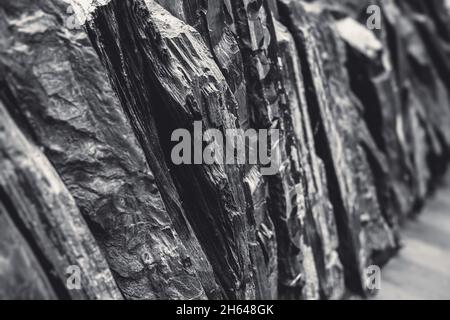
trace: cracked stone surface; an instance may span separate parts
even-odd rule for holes
[[[446,170],[450,145],[450,13],[447,0],[402,0],[312,0],[2,0],[0,10],[0,298],[37,299],[340,299],[349,293],[370,296],[365,284],[365,271],[371,264],[384,265],[400,247],[402,224],[423,205]],[[195,142],[218,147],[217,136],[236,129],[238,141],[250,146],[245,130],[276,129],[279,133],[268,138],[279,150],[279,165],[274,175],[266,175],[263,164],[221,164],[218,153],[211,156],[216,162],[177,165],[172,161],[173,131],[182,128],[193,134],[198,124],[217,133]],[[366,27],[368,5],[380,5],[383,28],[372,30]],[[82,269],[81,290],[67,289],[69,266]]]

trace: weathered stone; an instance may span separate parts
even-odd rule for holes
[[[300,190],[304,197],[303,204],[309,213],[304,216],[304,228],[309,231],[308,240],[312,249],[303,244],[301,251],[314,257],[316,262],[320,288],[322,297],[330,299],[336,299],[341,297],[345,290],[343,280],[343,269],[337,251],[339,245],[336,226],[333,213],[333,208],[328,197],[328,188],[322,160],[317,155],[310,119],[307,107],[302,69],[297,49],[293,37],[285,26],[276,21],[275,27],[278,44],[284,88],[289,102],[289,114],[294,131],[290,139],[297,139],[297,144],[293,147],[299,156],[294,155],[297,159],[298,170],[302,172],[305,189]],[[313,275],[315,271],[307,267],[305,271],[307,279]]]
[[[116,285],[106,262],[102,254],[79,211],[74,200],[51,165],[39,149],[28,141],[13,121],[4,106],[0,103],[0,207],[8,213],[16,223],[20,223],[22,234],[26,233],[27,238],[33,241],[34,253],[40,257],[41,261],[45,261],[45,265],[40,264],[45,270],[46,274],[51,277],[50,282],[57,293],[63,298],[86,299],[121,299],[122,296]],[[79,271],[80,279],[80,287],[72,290],[65,285],[69,277],[66,273],[69,267],[75,268]],[[39,265],[35,271],[39,273]],[[51,290],[48,295],[52,295]]]
[[[439,60],[430,57],[428,48],[434,48],[426,45],[423,37],[415,25],[415,14],[408,9],[404,4],[400,7],[393,1],[386,1],[383,7],[388,34],[390,39],[389,46],[401,93],[403,110],[405,115],[404,126],[404,135],[409,147],[409,155],[413,163],[412,185],[416,202],[423,203],[429,191],[434,177],[441,175],[448,158],[449,135],[450,125],[449,94],[443,81],[449,81],[440,77],[435,65]],[[445,72],[445,68],[437,67]]]
[[[307,0],[4,0],[0,5],[0,102],[0,168],[0,298],[36,298],[125,299],[340,299],[347,289],[362,295],[371,293],[366,284],[366,267],[384,264],[398,248],[400,223],[420,207],[446,169],[450,154],[450,8],[448,0]],[[194,149],[190,164],[177,165],[172,158],[176,129],[186,129],[191,138],[201,122],[202,129],[215,129],[219,137],[234,128],[238,141],[252,147],[243,130],[277,129],[281,135],[271,134],[272,156],[280,165],[275,175],[264,175],[261,164],[223,164],[220,138],[212,134],[187,143]],[[82,290],[71,290],[66,286],[68,265],[82,268]],[[373,19],[372,4],[382,8],[381,29],[371,29],[368,18]],[[198,143],[214,148],[212,165],[199,158]]]
[[[232,30],[235,30],[234,20],[230,0],[189,1],[191,0],[182,1],[183,5],[180,7],[181,2],[159,0],[158,2],[175,16],[195,27],[201,34],[205,42],[209,47],[217,64],[220,68],[238,104],[238,119],[240,128],[246,130],[250,128],[250,122],[242,56]],[[249,228],[248,233],[250,254],[252,262],[256,288],[256,297],[262,299],[275,299],[278,294],[278,272],[276,238],[273,223],[268,211],[266,198],[268,198],[267,182],[262,175],[258,166],[248,165],[243,168],[244,172],[237,176],[235,185],[240,184],[244,186],[245,193],[241,192],[240,188],[235,188],[236,197],[241,205],[247,212]],[[245,199],[241,197],[245,194]]]
[[[436,7],[442,6],[442,1],[436,1],[431,5],[420,3],[420,1],[398,2],[403,8],[397,8],[394,1],[361,1],[362,5],[353,7],[351,0],[341,2],[340,16],[348,15],[352,17],[340,20],[337,25],[340,34],[349,44],[347,67],[350,73],[352,88],[364,105],[364,117],[369,128],[381,151],[385,154],[388,161],[391,178],[379,175],[377,185],[385,184],[385,201],[381,200],[384,209],[391,218],[398,217],[404,219],[418,204],[422,203],[429,190],[429,185],[433,175],[439,175],[442,170],[441,163],[447,162],[441,160],[447,147],[437,140],[446,140],[448,124],[448,96],[432,64],[437,65],[442,74],[446,72],[445,59],[445,36],[441,37],[441,30],[445,29],[433,12]],[[369,17],[365,11],[370,4],[378,4],[384,11],[381,30],[368,31],[364,25]],[[369,55],[369,38],[378,43],[375,55]],[[431,67],[425,72],[416,67],[422,63],[413,62],[416,58]],[[427,84],[416,80],[423,77],[429,73]],[[432,156],[435,168],[429,168],[427,162]],[[429,108],[430,111],[441,108],[440,111],[432,112],[427,115],[422,111]],[[416,8],[420,13],[414,13],[411,8]],[[414,31],[414,22],[419,26]],[[361,30],[359,36],[354,30]],[[426,143],[426,139],[431,140],[431,144]],[[353,19],[358,19],[360,25]],[[437,92],[434,98],[432,92]],[[435,133],[437,128],[441,133]],[[435,117],[440,114],[439,120]]]
[[[284,46],[280,51],[277,35],[273,16],[278,17],[278,12],[272,13],[269,8],[275,6],[273,1],[265,1],[249,3],[243,1],[232,1],[235,28],[244,60],[244,68],[247,82],[248,102],[251,118],[251,126],[258,128],[277,128],[282,132],[279,143],[281,155],[281,166],[278,174],[268,177],[270,213],[276,229],[279,272],[279,297],[284,298],[296,298],[317,299],[319,295],[319,284],[316,263],[323,265],[324,256],[314,250],[322,250],[323,241],[317,232],[316,219],[325,218],[319,214],[314,217],[308,192],[313,190],[312,185],[307,189],[307,179],[299,160],[302,156],[299,152],[301,148],[298,133],[303,128],[298,127],[298,121],[292,113],[298,107],[285,92],[285,86],[295,86],[294,80],[280,70],[282,60],[291,59],[295,52],[290,52],[291,48]],[[326,279],[324,268],[321,268],[319,278]],[[329,270],[339,265],[339,258],[335,255],[336,265],[330,266]],[[323,295],[333,294],[323,289]],[[342,289],[337,288],[336,297]],[[330,246],[327,253],[334,250]],[[317,260],[313,258],[318,253]],[[324,284],[320,290],[328,285]]]
[[[63,1],[4,1],[0,6],[1,17],[0,56],[1,84],[0,95],[14,114],[17,121],[46,153],[75,199],[107,259],[122,293],[129,299],[182,299],[205,298],[204,289],[208,291],[219,291],[207,260],[199,261],[204,255],[192,231],[187,231],[189,239],[184,238],[182,244],[175,230],[189,229],[188,224],[178,228],[174,226],[161,197],[152,172],[117,97],[109,84],[107,75],[84,30],[80,29],[71,30],[60,23],[67,19],[66,9],[68,5]],[[202,277],[203,289],[198,276]]]
[[[324,160],[327,172],[330,195],[335,213],[339,233],[340,255],[345,269],[347,286],[356,291],[365,292],[365,268],[374,263],[384,260],[396,246],[394,235],[384,219],[380,208],[372,171],[370,167],[368,157],[372,157],[378,162],[384,162],[372,151],[373,145],[369,132],[360,116],[359,104],[351,93],[349,79],[344,67],[346,55],[344,45],[330,25],[330,21],[316,3],[311,4],[289,0],[281,0],[280,14],[294,37],[301,57],[305,83],[307,101],[313,127],[318,131],[315,137],[320,157]]]
[[[380,203],[392,227],[398,225],[398,219],[413,209],[414,199],[410,186],[411,164],[407,155],[407,142],[402,140],[403,136],[401,132],[404,119],[398,87],[390,61],[389,51],[385,49],[387,45],[386,33],[381,30],[379,38],[364,26],[352,18],[348,17],[336,22],[336,27],[339,34],[347,43],[347,61],[346,65],[349,73],[351,88],[361,102],[363,107],[362,115],[375,142],[380,151],[386,156],[389,168],[373,168],[375,175],[375,179],[379,195]]]
[[[0,295],[0,299],[4,300],[11,299],[21,299],[25,300],[34,299],[45,300],[57,298],[42,268],[32,250],[18,228],[9,215],[8,211],[3,203],[6,199],[0,200]],[[15,209],[11,208],[12,212]]]
[[[249,255],[245,213],[233,195],[236,181],[228,178],[234,174],[228,170],[238,170],[217,164],[209,165],[174,165],[170,159],[172,143],[169,138],[175,129],[184,128],[192,132],[194,121],[203,121],[203,128],[237,129],[237,104],[222,74],[212,58],[200,35],[191,27],[172,16],[155,1],[111,1],[108,5],[98,7],[90,20],[86,24],[91,38],[110,73],[123,105],[129,114],[146,153],[151,167],[160,166],[169,168],[188,218],[200,241],[227,297],[240,299],[254,297],[254,286]],[[162,149],[165,154],[154,160],[153,151]],[[160,190],[168,198],[174,196],[166,190]],[[167,175],[163,176],[155,179],[167,180]],[[122,59],[126,63],[118,63]],[[141,119],[147,119],[144,124]]]

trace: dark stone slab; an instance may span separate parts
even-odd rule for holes
[[[110,85],[108,75],[83,29],[70,29],[61,23],[69,18],[66,13],[67,5],[64,1],[34,1],[23,0],[2,2],[0,9],[4,14],[0,20],[1,29],[0,44],[1,96],[17,121],[45,152],[72,194],[104,253],[122,293],[129,299],[182,299],[205,298],[205,291],[218,291],[211,269],[195,236],[185,221],[173,223],[171,218],[176,216],[177,212],[168,212],[160,193],[153,173],[148,166],[144,153],[122,108],[119,100]],[[177,231],[185,232],[181,241]]]
[[[26,235],[26,239],[31,239],[34,247],[34,254],[39,257],[41,266],[45,271],[54,290],[60,298],[87,299],[121,299],[122,295],[116,285],[106,261],[80,213],[72,197],[49,162],[37,147],[29,142],[16,125],[3,105],[0,105],[0,207],[7,212],[16,225],[20,224],[21,233]],[[80,272],[80,289],[69,290],[66,284],[69,277],[66,273],[69,267],[76,267]],[[20,298],[25,298],[28,293],[24,293]],[[46,294],[52,296],[52,292],[48,290]],[[39,274],[39,264],[35,272]],[[6,271],[2,265],[2,272]]]
[[[306,99],[303,75],[299,55],[293,38],[288,29],[276,20],[275,27],[279,51],[282,78],[289,106],[288,121],[292,122],[293,131],[289,134],[291,139],[296,140],[296,144],[291,146],[293,157],[304,184],[304,190],[298,190],[298,201],[304,208],[305,212],[301,219],[305,221],[302,227],[307,231],[307,239],[301,241],[308,241],[309,245],[303,244],[301,250],[306,255],[312,255],[316,263],[317,275],[319,279],[320,293],[321,297],[329,299],[336,299],[341,297],[345,290],[343,279],[343,269],[337,252],[338,246],[338,236],[332,206],[329,199],[327,181],[322,160],[318,157]],[[315,270],[305,269],[306,280],[314,275]]]
[[[330,18],[321,11],[317,3],[305,3],[287,0],[280,2],[280,13],[295,39],[301,58],[306,91],[306,96],[313,127],[316,131],[315,139],[319,154],[325,164],[331,200],[333,205],[338,229],[340,243],[339,252],[345,269],[347,286],[354,291],[365,292],[365,268],[375,263],[380,263],[397,247],[394,235],[381,211],[373,173],[369,160],[369,156],[378,163],[383,163],[373,145],[373,140],[361,116],[360,104],[351,93],[349,80],[345,65],[346,54],[344,44],[330,25]]]
[[[86,23],[90,36],[112,77],[116,91],[129,115],[152,168],[158,167],[169,168],[174,184],[167,183],[167,175],[164,170],[156,178],[160,185],[167,185],[160,190],[165,198],[173,198],[171,191],[175,185],[180,195],[180,199],[187,216],[209,259],[221,286],[229,298],[254,298],[254,285],[248,248],[246,215],[235,196],[239,172],[237,168],[225,167],[219,164],[207,165],[174,165],[170,158],[172,146],[171,137],[173,130],[183,128],[193,131],[194,121],[202,121],[204,128],[237,129],[237,103],[226,81],[199,34],[191,27],[174,17],[153,1],[112,1],[106,6],[98,7],[92,19]],[[158,152],[157,158],[153,152]]]
[[[20,300],[28,300],[33,299],[44,300],[55,299],[56,297],[52,287],[36,257],[24,237],[15,225],[2,201],[0,201],[0,259],[1,263],[0,274],[0,299],[5,300],[11,299]]]

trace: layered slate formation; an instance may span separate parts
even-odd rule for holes
[[[401,0],[365,1],[349,0],[193,0],[1,0],[0,5],[0,298],[49,299],[341,299],[349,293],[367,296],[373,293],[366,286],[366,269],[373,265],[382,266],[400,247],[399,225],[419,210],[446,170],[450,148],[450,9],[446,0]],[[265,175],[265,164],[222,164],[217,153],[212,153],[210,165],[192,156],[193,164],[174,164],[172,132],[183,128],[192,134],[200,128],[215,133],[196,143],[217,146],[217,138],[232,128],[239,143],[249,144],[247,130],[278,130],[279,136],[269,135],[278,163],[275,174]],[[372,29],[374,17],[380,19],[380,28]]]

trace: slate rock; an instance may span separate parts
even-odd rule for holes
[[[193,133],[194,121],[202,121],[203,128],[237,129],[237,104],[229,87],[198,32],[183,22],[174,17],[154,1],[111,1],[108,5],[98,7],[86,24],[89,34],[110,74],[123,105],[129,115],[152,168],[159,167],[170,168],[172,183],[167,181],[167,175],[163,172],[156,179],[160,185],[165,185],[161,191],[165,199],[173,198],[173,184],[180,193],[180,200],[174,200],[186,210],[186,215],[202,245],[219,282],[228,298],[254,298],[254,285],[248,248],[246,215],[235,196],[237,185],[234,175],[238,175],[237,168],[225,168],[221,164],[205,165],[174,165],[171,160],[171,134],[176,129],[184,128]],[[118,63],[117,57],[127,62]],[[111,47],[111,38],[116,45]],[[157,159],[153,153],[158,152]]]
[[[1,81],[3,85],[0,93],[9,109],[16,115],[16,120],[44,151],[70,191],[104,253],[122,293],[129,299],[180,299],[207,298],[195,267],[204,264],[206,269],[198,268],[204,280],[216,286],[211,267],[205,262],[196,262],[202,249],[188,251],[180,239],[160,194],[152,172],[119,100],[112,89],[103,66],[83,29],[70,29],[60,21],[67,21],[67,3],[60,1],[32,1],[23,0],[2,2],[0,9],[5,13],[2,17],[3,32],[0,37],[0,46],[3,53],[0,57]],[[193,242],[200,246],[194,235]]]
[[[0,204],[0,298],[3,300],[13,299],[18,300],[28,300],[32,299],[47,300],[56,298],[56,295],[37,258],[28,244],[24,236],[11,218],[2,200]]]
[[[121,299],[122,295],[117,287],[110,270],[94,238],[90,232],[72,197],[52,166],[39,149],[28,141],[13,121],[3,104],[0,104],[0,200],[2,211],[6,210],[10,218],[21,225],[21,233],[32,240],[35,256],[39,256],[39,261],[47,276],[51,276],[50,282],[53,288],[61,298],[84,299]],[[71,270],[75,270],[80,276],[80,288],[71,288],[67,285],[70,280]],[[52,298],[52,293],[50,289],[46,294]],[[26,282],[21,282],[16,285],[26,285]],[[35,272],[39,273],[39,265]]]
[[[319,154],[325,164],[331,200],[335,213],[339,236],[339,250],[346,275],[346,285],[351,289],[364,294],[367,290],[365,286],[365,268],[386,259],[397,248],[396,239],[381,212],[372,170],[367,157],[372,156],[378,162],[383,162],[375,152],[368,153],[364,145],[373,148],[373,141],[360,115],[360,105],[352,95],[347,72],[344,67],[346,55],[344,44],[330,25],[330,18],[315,4],[287,0],[280,2],[280,13],[295,39],[301,57],[308,105],[313,127],[317,130],[315,138]]]

